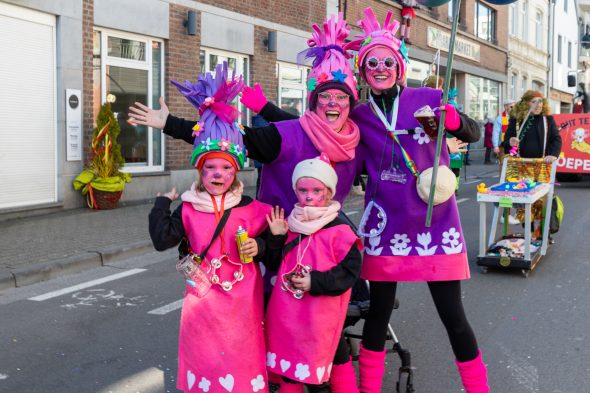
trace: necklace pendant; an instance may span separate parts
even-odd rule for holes
[[[219,276],[217,274],[213,274],[211,277],[211,283],[216,284],[220,283],[219,282]]]
[[[407,180],[407,174],[404,173],[400,170],[395,168],[391,168],[382,171],[380,177],[381,181],[389,181],[402,184],[406,184]]]
[[[359,225],[358,231],[358,235],[362,237],[370,237],[368,238],[379,236],[384,230],[387,223],[387,216],[385,210],[380,206],[372,200],[371,200],[365,209]],[[366,225],[371,215],[373,208],[377,210],[377,217],[379,221],[377,224],[377,228],[371,228],[367,233]]]
[[[233,287],[232,283],[228,281],[223,281],[221,285],[224,291],[230,291]]]

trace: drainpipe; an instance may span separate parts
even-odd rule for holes
[[[546,97],[549,98],[550,88],[553,84],[553,52],[554,30],[554,16],[555,10],[556,0],[549,0],[549,24],[548,45],[547,76]]]

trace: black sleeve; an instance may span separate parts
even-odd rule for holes
[[[504,140],[502,143],[503,149],[504,147],[504,152],[507,153],[511,150],[512,146],[510,146],[510,138],[515,137],[516,137],[516,118],[510,118],[508,126],[505,133]]]
[[[259,113],[267,122],[276,122],[280,121],[298,119],[299,117],[281,109],[277,106],[271,102],[267,102],[267,103],[262,109]]]
[[[266,253],[266,240],[268,236],[269,229],[267,228],[264,232],[254,239],[256,241],[258,248],[258,252],[256,256],[253,257],[254,261],[259,262],[263,261],[264,256]]]
[[[267,126],[254,128],[244,127],[245,134],[244,138],[244,142],[246,146],[249,158],[253,159],[263,164],[267,164],[272,162],[278,157],[281,150],[281,144],[282,140],[277,128],[272,124]]]
[[[153,207],[149,215],[149,233],[153,244],[156,250],[163,251],[177,245],[185,235],[182,219],[182,208],[183,204],[180,204],[176,210],[170,215],[170,210],[171,200],[166,197],[157,197]]]
[[[188,143],[192,144],[194,143],[193,128],[197,121],[189,121],[182,118],[179,118],[169,114],[166,120],[166,123],[163,132],[168,135],[176,139],[181,139]]]
[[[460,140],[464,142],[470,143],[474,143],[478,141],[481,137],[481,133],[479,124],[468,116],[463,113],[459,112],[460,122],[461,124],[458,130],[447,130],[447,132]]]
[[[314,271],[311,272],[311,287],[310,294],[313,296],[338,296],[342,294],[352,287],[360,275],[361,265],[361,254],[355,242],[344,259],[336,266],[326,272]]]
[[[559,157],[562,147],[562,140],[561,136],[554,119],[552,115],[547,117],[548,125],[548,130],[546,151],[546,155],[550,155],[552,156]]]
[[[282,259],[282,252],[288,235],[274,235],[269,231],[267,232],[266,243],[266,247],[265,254],[262,260],[264,264],[267,269],[275,272],[279,269]]]

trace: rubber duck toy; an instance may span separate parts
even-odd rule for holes
[[[478,184],[477,187],[477,192],[480,193],[487,193],[487,189],[485,183],[481,182],[483,183]]]

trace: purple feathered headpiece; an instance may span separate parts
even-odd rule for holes
[[[184,85],[176,81],[171,81],[182,95],[199,111],[200,120],[193,129],[195,138],[193,154],[191,164],[198,166],[201,157],[205,154],[212,151],[223,151],[231,154],[242,169],[245,157],[243,146],[243,137],[235,122],[240,114],[238,110],[230,104],[242,89],[244,84],[241,76],[236,78],[234,69],[232,76],[228,81],[228,63],[218,64],[214,76],[210,73],[200,74],[195,84],[187,80]]]

